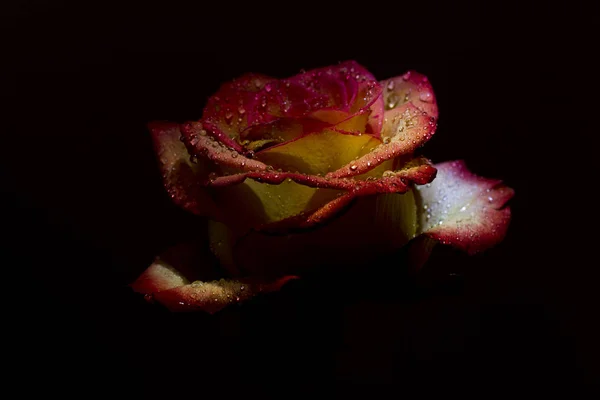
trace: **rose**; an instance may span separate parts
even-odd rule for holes
[[[275,290],[309,266],[363,263],[378,253],[391,253],[408,244],[421,251],[428,238],[474,253],[493,246],[504,237],[510,218],[510,209],[504,205],[514,193],[499,181],[476,177],[460,161],[433,165],[425,158],[414,154],[433,134],[437,126],[438,108],[432,88],[426,77],[413,71],[379,83],[366,69],[354,62],[345,62],[338,65],[309,71],[284,80],[249,74],[225,84],[208,101],[200,121],[185,123],[153,122],[150,126],[166,187],[175,203],[192,213],[209,218],[210,252],[197,243],[180,246],[158,258],[133,285],[133,289],[175,310],[204,310],[213,312],[228,304],[246,299],[261,291]],[[212,253],[232,279],[207,282],[199,273],[202,265],[210,262]]]

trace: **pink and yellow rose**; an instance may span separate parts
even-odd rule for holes
[[[505,205],[514,192],[499,181],[474,176],[460,160],[435,165],[414,152],[431,138],[437,128],[438,108],[432,86],[426,77],[414,71],[380,82],[355,61],[332,66],[313,70],[282,80],[250,73],[223,85],[207,102],[201,120],[187,123],[153,122],[150,127],[166,188],[176,204],[197,215],[209,218],[209,252],[200,244],[182,244],[161,256],[133,283],[133,289],[175,311],[200,310],[214,312],[230,304],[243,301],[259,292],[276,290],[308,268],[365,263],[377,254],[390,254],[407,245],[419,246],[425,237],[475,253],[489,248],[503,239],[510,219],[510,209]],[[207,281],[200,271],[216,259],[227,279]]]

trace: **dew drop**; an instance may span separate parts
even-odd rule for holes
[[[358,167],[356,167],[358,166],[354,164],[350,166],[350,170],[352,171],[356,171]]]
[[[429,91],[424,91],[420,93],[419,98],[420,100],[424,102],[429,103],[433,102],[433,97],[431,92]]]
[[[395,81],[394,80],[390,80],[387,86],[387,88],[390,92],[391,91],[393,90],[395,85]]]
[[[488,202],[491,203],[493,202],[493,198],[492,197],[488,197]]]
[[[196,164],[198,163],[198,157],[195,155],[191,155],[189,160],[190,160],[191,163]]]
[[[238,157],[238,153],[234,151],[231,153],[231,157],[233,158],[237,158]]]
[[[411,71],[406,72],[403,76],[402,75],[403,80],[408,81],[410,79],[411,75]]]
[[[389,95],[386,101],[386,109],[390,110],[391,109],[392,109],[397,105],[399,101],[399,97],[394,93],[394,94]]]
[[[238,109],[239,114],[243,115],[246,111],[243,106],[240,106]]]

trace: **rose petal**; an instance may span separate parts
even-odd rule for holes
[[[288,281],[297,277],[287,276],[273,280],[255,279],[246,279],[232,280],[224,279],[205,281],[193,280],[199,278],[202,272],[212,268],[213,261],[203,245],[197,242],[190,242],[173,247],[155,261],[131,286],[134,291],[143,294],[150,301],[157,301],[172,311],[204,311],[212,314],[231,304],[245,301],[260,293],[270,292],[278,290]]]
[[[268,110],[261,106],[262,99],[258,94],[264,87],[277,80],[267,76],[256,74],[247,74],[222,85],[216,94],[210,97],[204,110],[202,119],[205,129],[228,147],[235,147],[236,139],[240,138],[240,133],[250,125],[257,123],[265,123],[273,120],[273,116],[269,115]]]
[[[261,275],[292,274],[309,272],[311,268],[328,267],[339,267],[346,268],[372,262],[373,258],[396,250],[404,245],[414,236],[416,227],[416,208],[412,190],[404,194],[391,194],[356,198],[349,204],[345,204],[353,195],[348,194],[320,209],[315,214],[305,214],[306,229],[313,226],[309,221],[322,212],[329,213],[328,206],[336,207],[337,218],[326,217],[326,224],[321,224],[317,229],[303,230],[294,225],[289,225],[294,229],[289,229],[282,223],[265,226],[263,231],[254,231],[239,239],[234,248],[234,258],[238,266],[245,271]]]
[[[367,153],[382,142],[369,135],[353,136],[330,130],[323,131],[303,136],[301,138],[268,148],[256,154],[256,159],[277,169],[288,171],[297,171],[308,174],[324,174],[337,169],[358,157]]]
[[[299,278],[295,276],[285,276],[285,277],[270,281],[228,280],[222,279],[217,281],[205,282],[198,281],[171,289],[153,293],[152,297],[171,311],[176,312],[181,312],[204,311],[212,314],[220,310],[229,305],[244,302],[261,293],[266,293],[280,290],[283,285],[289,281],[295,279]]]
[[[431,117],[438,119],[438,108],[433,89],[427,77],[414,71],[409,71],[403,75],[380,82],[384,89],[383,98],[386,110],[391,110],[404,104],[409,102],[419,110],[425,112]]]
[[[208,135],[204,129],[202,124],[198,122],[188,122],[180,126],[181,131],[186,141],[190,153],[195,155],[200,159],[207,158],[220,166],[224,166],[246,170],[266,170],[268,166],[259,161],[248,158],[236,151],[228,148],[221,142]]]
[[[381,177],[363,180],[348,178],[332,178],[288,172],[249,172],[220,177],[213,180],[208,184],[214,187],[223,187],[240,183],[249,178],[253,179],[259,182],[278,185],[288,179],[309,187],[337,189],[347,191],[359,196],[381,193],[404,193],[410,189],[409,184],[414,183],[422,185],[431,181],[435,176],[436,170],[425,158],[417,158],[396,171],[389,171]]]
[[[195,160],[196,164],[192,162],[184,144],[180,140],[181,134],[177,124],[165,122],[153,122],[148,125],[152,135],[155,150],[159,161],[165,187],[175,203],[181,207],[195,214],[203,216],[214,216],[218,215],[217,207],[204,186],[200,183],[209,176],[209,167],[200,160]]]
[[[356,197],[354,194],[346,194],[329,201],[324,205],[310,212],[303,212],[294,216],[274,222],[265,224],[254,229],[260,232],[277,234],[300,231],[312,228],[330,220],[345,209]]]
[[[394,158],[413,153],[418,147],[422,145],[431,138],[435,131],[436,125],[434,119],[425,114],[410,103],[407,103],[402,106],[387,112],[382,132],[383,144],[377,147],[357,160],[346,165],[333,172],[326,175],[330,178],[340,178],[353,176],[363,174],[376,167],[383,162]]]
[[[337,190],[309,187],[290,180],[284,180],[277,185],[262,183],[249,179],[240,184],[221,188],[216,191],[216,200],[228,218],[227,225],[238,234],[244,234],[251,228],[281,220],[319,208],[331,200],[336,198],[341,192]]]
[[[382,88],[372,75],[356,62],[350,61],[336,66],[315,69],[284,80],[277,80],[262,75],[248,74],[222,86],[216,94],[209,99],[201,121],[208,133],[226,146],[242,153],[240,141],[264,139],[256,135],[264,131],[259,127],[264,124],[272,124],[281,119],[312,119],[326,124],[323,128],[334,125],[352,118],[356,115],[364,114],[364,126],[359,130],[379,136],[383,114]],[[284,138],[290,136],[286,131],[277,132],[270,135]],[[300,125],[310,129],[310,125],[305,121]],[[316,130],[300,131],[300,134],[307,134]],[[283,127],[278,124],[269,127]]]
[[[428,185],[417,188],[418,203],[420,203],[419,214],[420,232],[443,243],[459,248],[471,254],[482,251],[495,245],[503,239],[506,233],[510,219],[511,212],[509,207],[504,207],[508,200],[514,195],[514,191],[510,188],[501,184],[501,181],[488,179],[477,176],[468,171],[463,161],[454,161],[435,165],[438,170],[437,178]]]
[[[366,133],[371,134],[376,137],[380,137],[383,127],[384,119],[385,115],[384,100],[383,95],[378,96],[370,107],[370,111],[367,126],[368,127]]]

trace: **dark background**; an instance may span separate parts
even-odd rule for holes
[[[158,5],[112,2],[24,1],[2,5],[2,91],[4,118],[2,140],[2,251],[8,343],[18,356],[4,359],[22,392],[77,394],[76,384],[104,394],[122,393],[149,396],[177,391],[199,394],[217,389],[223,397],[247,391],[285,396],[324,384],[349,394],[360,383],[392,387],[399,396],[409,389],[455,392],[520,388],[584,390],[598,378],[594,263],[586,258],[591,245],[588,234],[595,199],[579,182],[586,170],[583,121],[590,111],[585,41],[589,38],[579,11],[573,4],[568,10],[526,5],[485,5],[470,1],[443,5],[395,2],[317,4],[284,2],[274,5],[195,2],[187,6],[171,1]],[[420,275],[408,278],[393,264],[370,266],[362,276],[336,276],[327,271],[290,284],[282,291],[214,315],[172,315],[147,304],[126,287],[163,249],[202,231],[202,223],[172,205],[162,187],[146,123],[157,118],[181,121],[199,118],[206,99],[224,82],[250,70],[280,77],[354,58],[382,80],[414,68],[430,77],[440,105],[439,129],[424,153],[436,162],[462,158],[479,175],[501,178],[517,191],[512,203],[513,219],[506,241],[486,253],[472,257],[440,247]]]

